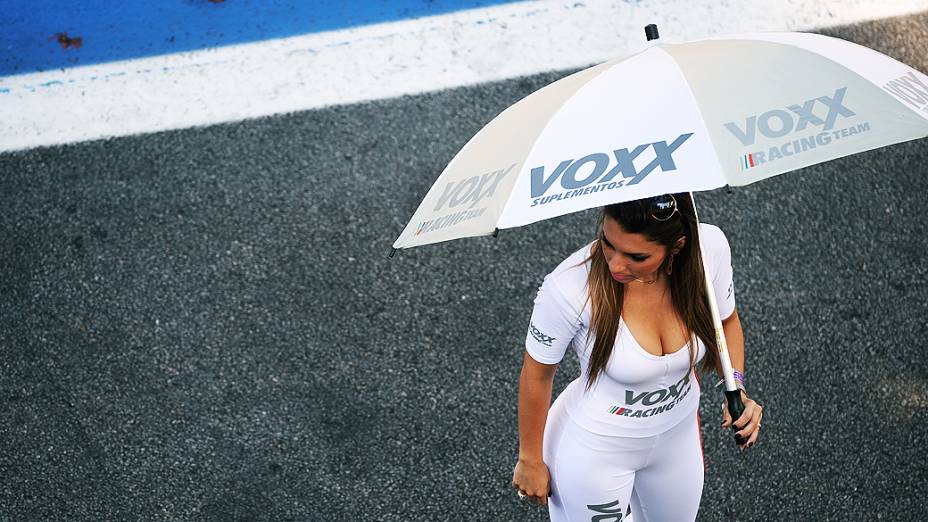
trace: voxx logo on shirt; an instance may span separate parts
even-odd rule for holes
[[[603,152],[593,153],[577,159],[565,159],[552,168],[544,165],[532,168],[530,175],[532,206],[541,205],[568,198],[639,183],[659,166],[664,172],[676,170],[673,153],[694,134],[692,133],[680,134],[670,145],[665,141],[642,144],[631,150],[624,148],[613,150],[611,154]],[[634,163],[635,159],[648,149],[653,149],[656,157],[639,171]],[[568,191],[555,194],[546,195],[556,182],[559,182],[560,187]],[[621,173],[621,178],[615,179]]]
[[[688,372],[676,383],[664,389],[660,389],[648,392],[642,392],[637,394],[631,390],[626,390],[626,404],[630,405],[634,405],[640,401],[645,406],[650,406],[664,402],[668,400],[680,398],[684,391],[688,391],[690,383],[690,373]]]
[[[680,380],[666,388],[650,391],[636,392],[632,390],[626,390],[625,406],[614,406],[609,410],[610,414],[632,418],[646,418],[664,413],[671,410],[687,396],[692,388],[690,378],[691,372],[687,372]],[[634,407],[644,407],[638,410]]]

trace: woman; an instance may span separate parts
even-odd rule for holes
[[[709,224],[697,224],[692,199],[686,193],[661,196],[604,207],[598,238],[571,255],[546,277],[537,295],[527,337],[519,388],[520,455],[511,481],[521,497],[548,506],[552,521],[621,521],[630,511],[636,522],[677,522],[695,519],[702,491],[704,468],[698,414],[700,387],[694,369],[722,371],[705,289],[704,266],[711,277],[733,367],[746,409],[735,423],[745,441],[740,450],[753,446],[758,437],[763,408],[748,397],[743,388],[743,335],[734,300],[729,243],[720,229]],[[558,364],[571,343],[580,359],[581,375],[566,387],[549,410],[553,378]],[[723,428],[732,424],[723,405]],[[705,259],[698,252],[702,242]]]

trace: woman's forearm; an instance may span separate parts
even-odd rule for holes
[[[732,368],[741,371],[743,374],[745,369],[744,336],[737,310],[722,322],[722,324]],[[720,361],[716,368],[719,376],[723,378],[723,373]]]
[[[528,462],[543,462],[543,436],[548,411],[551,402],[553,379],[556,365],[543,365],[534,361],[526,354],[519,381],[518,415],[519,421],[519,459]]]

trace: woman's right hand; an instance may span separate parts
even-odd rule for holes
[[[529,500],[543,506],[547,506],[547,499],[550,494],[550,473],[545,463],[541,460],[535,461],[527,461],[520,459],[516,465],[513,474],[512,485],[521,493],[527,496]]]
[[[524,353],[523,365],[519,381],[519,458],[513,473],[512,485],[530,500],[540,505],[547,505],[547,500],[550,493],[550,473],[543,459],[543,439],[547,418],[547,413],[551,403],[552,387],[557,364],[545,364],[537,362],[531,357],[526,349]]]

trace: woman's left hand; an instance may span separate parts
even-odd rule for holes
[[[763,416],[763,407],[755,401],[747,397],[742,389],[741,396],[745,409],[740,418],[734,423],[738,430],[736,433],[746,439],[746,443],[739,446],[742,452],[755,444],[758,438],[761,426],[761,420]],[[721,426],[724,430],[732,425],[732,421],[725,401],[724,400],[722,405],[723,413],[723,422]]]

